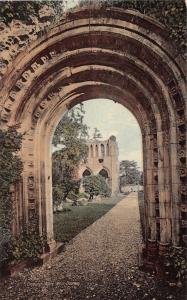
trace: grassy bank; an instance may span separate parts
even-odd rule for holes
[[[85,206],[72,206],[68,203],[64,206],[68,209],[62,212],[56,213],[54,215],[54,229],[55,239],[60,242],[68,242],[84,229],[93,223],[105,214],[119,202],[125,196],[117,196],[115,197],[107,198],[98,203],[89,203]]]

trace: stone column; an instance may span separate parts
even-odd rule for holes
[[[162,131],[158,131],[157,133],[158,143],[158,177],[159,197],[159,201],[160,223],[160,235],[159,248],[159,252],[161,255],[165,253],[171,241],[171,208],[170,185],[170,180],[169,157],[169,152],[168,145],[166,141],[168,137],[166,133]]]
[[[155,205],[154,188],[155,190],[153,174],[154,176],[154,173],[153,163],[154,157],[153,153],[152,140],[151,142],[152,137],[150,134],[146,134],[144,139],[145,143],[144,151],[145,163],[145,188],[146,202],[148,218],[148,238],[151,242],[156,241],[156,220]]]
[[[170,146],[171,166],[171,180],[172,200],[171,206],[172,216],[172,244],[177,247],[180,243],[180,211],[179,206],[180,208],[180,193],[179,189],[180,185],[180,181],[178,171],[177,173],[179,162],[178,163],[177,146],[177,141],[176,143],[177,137],[177,132],[175,124],[172,124],[172,125],[170,129]]]
[[[146,266],[151,267],[154,263],[155,258],[157,254],[157,241],[156,220],[155,198],[154,170],[154,162],[153,143],[153,139],[152,134],[148,133],[147,132],[143,139],[144,145],[144,163],[145,181],[144,185],[145,191],[145,210],[146,210],[145,214],[146,218],[148,218],[146,234],[146,241],[147,255]]]
[[[40,164],[40,170],[41,178],[40,176],[41,196],[41,212],[43,217],[43,221],[42,228],[44,233],[46,233],[47,237],[49,250],[51,251],[55,248],[56,244],[55,239],[54,241],[53,220],[53,210],[52,189],[52,161],[51,157],[52,153],[51,149],[52,145],[51,144],[51,140],[48,139],[51,135],[50,131],[48,131],[48,127],[44,129],[45,132],[42,137],[43,142],[40,146],[41,155]]]

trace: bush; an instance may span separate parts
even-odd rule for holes
[[[61,186],[60,185],[56,185],[54,186],[53,187],[53,204],[55,205],[59,205],[62,201],[64,192],[63,194],[63,190]]]
[[[83,182],[83,186],[85,190],[85,192],[89,194],[90,196],[89,200],[90,199],[92,199],[94,195],[95,196],[102,195],[100,196],[109,197],[111,194],[111,190],[105,180],[101,175],[90,175],[92,176],[88,176],[84,177]]]
[[[34,260],[37,260],[40,254],[44,253],[44,248],[46,244],[46,238],[43,236],[38,235],[40,234],[35,234],[27,232],[25,230],[17,237],[12,238],[10,243],[9,246],[9,260],[15,260],[19,261],[23,259],[28,259],[30,258]]]
[[[23,166],[21,161],[17,154],[20,149],[21,149],[22,135],[17,132],[15,128],[11,127],[7,130],[0,130],[0,238],[1,236],[0,243],[0,264],[8,259],[7,246],[11,240],[12,232],[12,223],[14,206],[13,199],[14,199],[11,194],[11,187],[15,185],[20,180]]]

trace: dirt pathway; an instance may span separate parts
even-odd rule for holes
[[[10,279],[3,285],[0,285],[1,293],[0,299],[59,299],[68,300],[73,299],[77,300],[96,299],[100,300],[131,299],[181,299],[172,294],[168,288],[155,281],[155,278],[138,270],[137,261],[137,254],[138,246],[141,242],[141,235],[139,215],[137,193],[132,193],[122,200],[105,215],[75,237],[66,247],[65,251],[50,262],[39,268],[21,273]]]

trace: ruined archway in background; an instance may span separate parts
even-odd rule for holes
[[[3,79],[0,95],[1,128],[6,128],[12,125],[18,125],[20,132],[25,132],[21,155],[24,165],[23,177],[19,187],[15,192],[15,200],[18,204],[14,226],[18,233],[21,225],[25,220],[28,224],[33,214],[38,214],[40,233],[47,234],[49,246],[54,248],[53,231],[51,179],[51,151],[49,143],[55,129],[64,112],[76,104],[92,98],[106,98],[117,101],[127,107],[134,115],[139,123],[142,132],[143,142],[145,198],[146,226],[146,240],[154,243],[159,242],[160,248],[172,242],[175,246],[186,241],[185,220],[181,220],[182,212],[186,212],[186,188],[185,184],[186,176],[186,139],[185,122],[186,118],[185,95],[185,63],[168,41],[168,34],[163,26],[153,19],[134,11],[117,9],[85,9],[68,13],[64,19],[17,57]]]
[[[90,171],[87,167],[87,170],[86,168],[82,174],[82,177],[91,176],[92,172],[91,174],[91,169]]]
[[[106,179],[109,178],[109,175],[106,169],[103,168],[103,169],[99,171],[99,175],[100,175]]]

